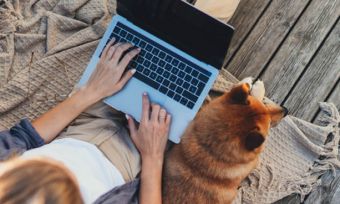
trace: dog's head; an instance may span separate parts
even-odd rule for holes
[[[244,83],[235,87],[230,91],[212,101],[208,104],[198,113],[194,123],[191,125],[200,144],[213,153],[228,162],[246,162],[253,159],[262,151],[264,142],[268,134],[270,126],[279,122],[287,113],[288,110],[275,104],[264,104],[262,99],[257,96],[250,93],[250,84]],[[263,96],[264,98],[264,86],[263,88]]]

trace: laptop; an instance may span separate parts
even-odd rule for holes
[[[83,86],[87,81],[96,67],[104,48],[113,37],[119,42],[130,42],[136,47],[140,47],[141,51],[138,56],[133,59],[126,69],[137,69],[133,77],[121,91],[113,96],[104,99],[105,103],[116,109],[133,116],[138,122],[141,118],[142,106],[142,93],[147,92],[151,101],[159,104],[167,110],[172,116],[172,121],[168,138],[175,143],[179,143],[181,137],[189,123],[193,120],[218,75],[223,63],[234,29],[230,26],[200,11],[187,2],[179,0],[174,0],[164,9],[154,9],[149,4],[134,0],[118,0],[117,15],[113,16],[112,20],[107,29],[81,78],[78,85]]]

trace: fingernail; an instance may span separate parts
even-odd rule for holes
[[[115,41],[115,37],[114,36],[111,40],[111,42]]]
[[[133,75],[136,71],[136,69],[133,69],[130,71]]]
[[[147,96],[147,92],[144,92],[143,95],[146,96]]]
[[[139,47],[136,49],[139,51],[141,51],[141,48]]]
[[[126,119],[129,120],[130,116],[127,114],[125,114]]]

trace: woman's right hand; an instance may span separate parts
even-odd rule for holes
[[[159,161],[163,161],[166,145],[168,138],[169,128],[171,120],[171,115],[167,113],[165,109],[156,104],[151,104],[151,112],[150,109],[150,102],[148,97],[146,93],[143,96],[143,107],[142,116],[139,127],[137,130],[134,120],[131,117],[127,115],[131,138],[135,144],[141,155],[142,159],[151,158]]]

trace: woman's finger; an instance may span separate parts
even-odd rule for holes
[[[127,113],[126,116],[127,119],[130,132],[130,135],[133,141],[135,142],[136,140],[137,133],[137,129],[134,121]]]
[[[145,122],[149,121],[150,109],[150,102],[147,94],[145,93],[143,93],[142,100],[143,105],[142,106],[142,121],[146,121]]]
[[[117,43],[112,46],[111,47],[108,51],[106,58],[108,62],[109,60],[109,63],[112,59],[115,53],[115,52],[117,49],[121,44],[122,43],[117,42],[119,43]]]
[[[109,61],[112,62],[115,64],[118,64],[120,59],[121,59],[121,57],[125,51],[127,51],[130,47],[131,49],[132,45],[128,43],[123,43],[125,44],[120,44],[116,49],[114,54],[113,55],[112,59]]]
[[[136,71],[136,69],[131,69],[133,70],[130,70],[124,74],[124,75],[117,84],[120,91],[123,87],[124,87],[127,82],[131,79],[133,75]]]
[[[102,52],[102,54],[101,58],[106,58],[108,50],[109,50],[114,43],[115,42],[115,38],[112,38],[108,44],[106,46]]]
[[[120,67],[124,70],[133,58],[139,53],[141,49],[140,48],[136,48],[138,49],[135,49],[127,53],[123,58],[119,64]]]
[[[156,104],[152,104],[151,120],[151,121],[156,122],[160,121],[159,120],[160,105]]]
[[[165,123],[166,118],[167,114],[165,109],[162,108],[159,113],[159,122],[163,124],[164,123]]]

